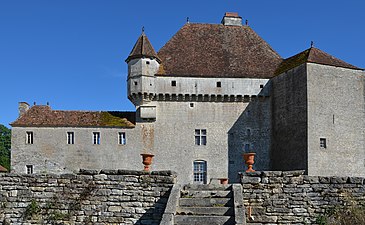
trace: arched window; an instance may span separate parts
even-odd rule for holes
[[[197,160],[193,162],[194,168],[193,174],[194,178],[194,183],[202,184],[206,184],[207,178],[207,162],[202,160]]]

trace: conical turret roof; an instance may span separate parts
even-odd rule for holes
[[[162,62],[161,61],[158,56],[144,32],[142,32],[142,33],[138,39],[128,57],[125,61],[128,63],[130,60],[138,58],[155,58],[158,62]]]

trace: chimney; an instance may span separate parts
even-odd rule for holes
[[[234,12],[226,12],[221,22],[223,25],[234,26],[242,26],[242,17],[239,16],[238,13]]]
[[[30,105],[26,102],[20,102],[19,101],[18,106],[19,117],[23,115],[30,107]]]

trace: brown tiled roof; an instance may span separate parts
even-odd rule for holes
[[[0,165],[0,171],[1,173],[8,172],[8,170],[4,167]]]
[[[278,68],[275,73],[277,75],[296,67],[302,64],[307,62],[325,65],[327,65],[346,68],[358,70],[362,70],[362,69],[347,63],[341,60],[336,58],[329,54],[317,48],[312,47],[298,54],[286,59],[282,62]]]
[[[128,62],[132,59],[139,58],[145,58],[143,57],[150,58],[156,58],[156,60],[160,62],[160,60],[158,56],[147,37],[143,32],[140,37],[139,37],[132,50],[128,57],[125,61]]]
[[[276,69],[283,59],[260,37],[248,26],[227,26],[220,24],[195,24],[187,23],[161,48],[158,54],[162,62],[162,69],[159,75],[189,76],[208,77],[239,77],[262,78],[269,78],[273,76]]]
[[[17,127],[117,127],[134,128],[134,112],[124,112],[102,111],[69,111],[53,110],[48,106],[44,106],[38,105],[32,107],[15,121],[10,126]]]

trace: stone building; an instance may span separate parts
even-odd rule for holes
[[[88,169],[142,169],[140,153],[150,153],[155,155],[152,168],[156,170],[175,170],[178,174],[178,182],[183,183],[197,182],[206,183],[214,179],[229,177],[232,182],[237,181],[237,173],[245,168],[241,154],[248,152],[256,152],[255,170],[283,170],[304,169],[309,175],[340,175],[365,176],[365,74],[363,70],[338,59],[313,47],[285,60],[248,26],[242,24],[242,18],[236,13],[226,13],[220,24],[203,24],[187,23],[156,53],[145,34],[141,34],[126,61],[128,65],[128,98],[136,107],[136,112],[98,112],[53,110],[50,106],[29,105],[20,102],[20,117],[12,124],[12,170],[21,173],[60,173],[76,171],[81,168]]]

